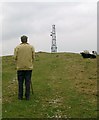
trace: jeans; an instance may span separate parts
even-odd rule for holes
[[[21,99],[23,98],[23,85],[25,79],[25,95],[26,99],[29,99],[30,95],[30,86],[31,80],[32,70],[19,70],[17,71],[18,81],[18,98]]]

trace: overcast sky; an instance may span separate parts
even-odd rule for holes
[[[56,40],[58,51],[59,52],[78,52],[78,53],[84,50],[88,50],[90,51],[94,50],[97,51],[97,3],[95,2],[77,2],[73,1],[75,2],[65,2],[60,3],[56,2],[22,2],[24,3],[18,2],[13,2],[6,3],[6,2],[2,4],[2,14],[0,17],[2,17],[3,24],[2,25],[2,55],[12,55],[15,47],[19,44],[20,44],[20,37],[23,35],[27,35],[29,39],[29,43],[34,46],[36,51],[40,51],[49,52],[51,51],[51,45],[52,39],[50,35],[50,33],[52,29],[52,25],[55,24],[56,28]]]

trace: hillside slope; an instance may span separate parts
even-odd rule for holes
[[[32,77],[32,82],[34,91],[34,95],[31,95],[31,99],[28,102],[24,100],[20,102],[17,98],[17,80],[16,75],[15,64],[12,56],[6,56],[2,58],[2,80],[3,104],[3,108],[2,110],[3,114],[3,118],[96,118],[97,116],[97,60],[95,59],[83,59],[79,54],[69,53],[44,53],[40,52],[42,53],[36,53],[36,57]]]

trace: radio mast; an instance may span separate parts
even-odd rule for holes
[[[52,25],[52,31],[50,35],[51,37],[52,35],[52,43],[51,48],[51,52],[57,52],[56,40],[56,36],[55,25]]]

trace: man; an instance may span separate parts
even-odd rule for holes
[[[35,56],[35,51],[33,46],[32,46],[28,43],[27,42],[28,37],[23,35],[21,38],[21,42],[23,42],[15,48],[14,51],[14,58],[16,62],[17,68],[18,85],[18,99],[21,100],[23,99],[23,85],[25,79],[25,96],[26,100],[29,100],[30,98],[30,90],[31,78],[33,66],[33,64]]]

